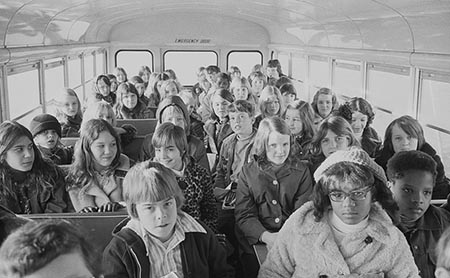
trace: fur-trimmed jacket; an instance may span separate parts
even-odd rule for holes
[[[293,213],[280,231],[276,240],[260,270],[258,278],[269,277],[293,277],[297,278],[302,277],[308,278],[315,277],[345,277],[350,274],[360,274],[379,273],[381,277],[395,277],[402,278],[413,277],[420,278],[419,274],[407,242],[401,231],[393,225],[391,219],[378,203],[373,203],[370,210],[368,226],[364,230],[347,235],[343,240],[342,246],[346,246],[346,254],[341,252],[335,240],[334,235],[326,214],[318,223],[313,214],[313,203],[309,202]]]

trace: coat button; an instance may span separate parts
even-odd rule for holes
[[[418,250],[418,246],[416,245],[415,245],[412,247],[416,250]]]
[[[277,224],[281,221],[280,220],[279,218],[275,218],[274,222],[275,220],[275,224],[276,222]]]
[[[278,181],[276,180],[274,180],[273,183],[273,185],[278,185]]]
[[[276,200],[272,200],[272,204],[275,205],[277,205],[278,202]]]

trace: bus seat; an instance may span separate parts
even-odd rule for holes
[[[151,118],[153,119],[117,119],[117,126],[120,127],[125,124],[129,124],[134,126],[137,130],[137,135],[146,135],[154,132],[155,129],[157,124],[157,119]]]
[[[76,142],[81,138],[77,137],[63,137],[61,138],[60,139],[62,144],[68,147],[73,146],[77,143]]]
[[[112,238],[112,231],[117,224],[128,216],[125,212],[122,211],[118,212],[87,213],[63,213],[41,214],[31,214],[24,217],[34,220],[55,219],[61,219],[69,221],[75,225],[92,245],[97,253],[95,257],[100,257],[102,255],[103,251]]]
[[[141,152],[141,147],[143,143],[145,136],[139,135],[141,136],[138,135],[128,144],[122,149],[122,153],[128,156],[131,160],[138,161],[140,150]]]

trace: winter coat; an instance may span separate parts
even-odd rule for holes
[[[368,126],[364,129],[361,140],[361,148],[366,151],[369,155],[370,157],[374,158],[379,149],[381,145],[381,141],[376,131],[372,127]]]
[[[313,203],[309,202],[293,213],[280,231],[274,245],[269,251],[266,259],[262,265],[258,277],[262,278],[289,277],[297,278],[302,277],[308,278],[315,277],[338,277],[351,274],[385,273],[383,277],[394,278],[420,277],[407,242],[400,230],[393,225],[388,215],[377,203],[373,203],[369,215],[369,222],[368,227],[361,231],[346,236],[341,244],[351,248],[352,252],[348,254],[342,254],[335,240],[334,235],[326,216],[316,223],[313,213]]]
[[[117,119],[144,119],[155,118],[154,112],[141,101],[139,100],[134,108],[131,110],[124,106],[119,106],[115,109],[117,109],[116,113]]]
[[[65,190],[64,172],[50,161],[46,161],[43,170],[39,172],[33,172],[33,170],[26,172],[17,171],[7,166],[2,165],[0,168],[0,204],[15,213],[20,214],[55,213],[67,212],[71,207],[70,200]]]
[[[52,149],[44,148],[40,146],[38,146],[38,148],[44,158],[51,160],[57,165],[67,165],[72,163],[73,154],[74,152],[73,147],[67,147],[61,144],[59,144]]]
[[[295,136],[291,135],[291,142],[293,143],[292,146],[294,148],[294,152],[298,154],[298,158],[303,161],[308,162],[311,155],[311,144],[312,138],[308,138],[304,136],[300,137],[301,136]]]
[[[206,224],[213,232],[217,232],[217,218],[218,214],[217,210],[210,176],[206,169],[194,162],[192,158],[191,158],[185,169],[183,177],[176,176],[177,181],[184,193],[185,201],[182,209],[197,220],[199,220]]]
[[[82,120],[81,116],[77,115],[74,117],[66,117],[66,119],[64,122],[60,122],[61,126],[61,131],[62,137],[79,137],[79,132],[81,125]]]
[[[145,245],[141,237],[133,230],[125,227],[129,219],[126,219],[117,225],[113,232],[113,238],[104,251],[103,256],[103,266],[105,278],[120,277],[135,278],[150,277],[150,263]],[[189,232],[185,234],[185,239],[181,244],[181,249],[183,270],[183,274],[185,278],[209,277],[214,278],[229,277],[231,270],[226,261],[226,254],[225,250],[220,244],[211,230],[202,224],[207,233],[197,232]]]
[[[422,278],[435,278],[434,274],[436,267],[436,263],[437,259],[436,255],[435,248],[440,237],[446,228],[450,226],[450,213],[444,209],[430,205],[422,217],[416,221],[416,226],[411,229],[407,229],[399,225],[400,229],[404,234],[410,246],[415,262],[419,269]]]
[[[302,162],[291,162],[289,160],[275,173],[272,164],[264,159],[258,158],[244,166],[239,177],[236,195],[235,215],[237,228],[238,239],[242,248],[245,253],[252,253],[251,245],[256,244],[259,240],[262,233],[266,231],[273,232],[279,231],[289,216],[309,199],[312,192],[312,179],[308,169]]]
[[[234,132],[233,131],[230,126],[228,118],[222,122],[215,120],[211,119],[206,122],[204,126],[207,138],[209,152],[218,154],[224,139]]]
[[[439,156],[434,148],[428,143],[424,143],[422,147],[419,150],[431,156],[435,161],[437,165],[437,174],[436,179],[435,186],[433,190],[432,199],[446,199],[448,194],[450,193],[450,183],[449,179],[445,176],[445,172],[443,164]],[[386,171],[387,167],[387,163],[390,158],[394,155],[394,152],[384,147],[378,153],[375,159],[375,163],[376,162]]]

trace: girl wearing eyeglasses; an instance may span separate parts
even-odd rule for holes
[[[387,180],[382,168],[375,163],[366,152],[359,148],[354,147],[349,150],[337,151],[329,156],[314,173],[314,177],[317,182],[313,190],[312,200],[293,213],[281,229],[275,242],[260,270],[258,277],[380,277],[420,277],[406,239],[393,223],[398,222],[398,208],[387,186]]]

